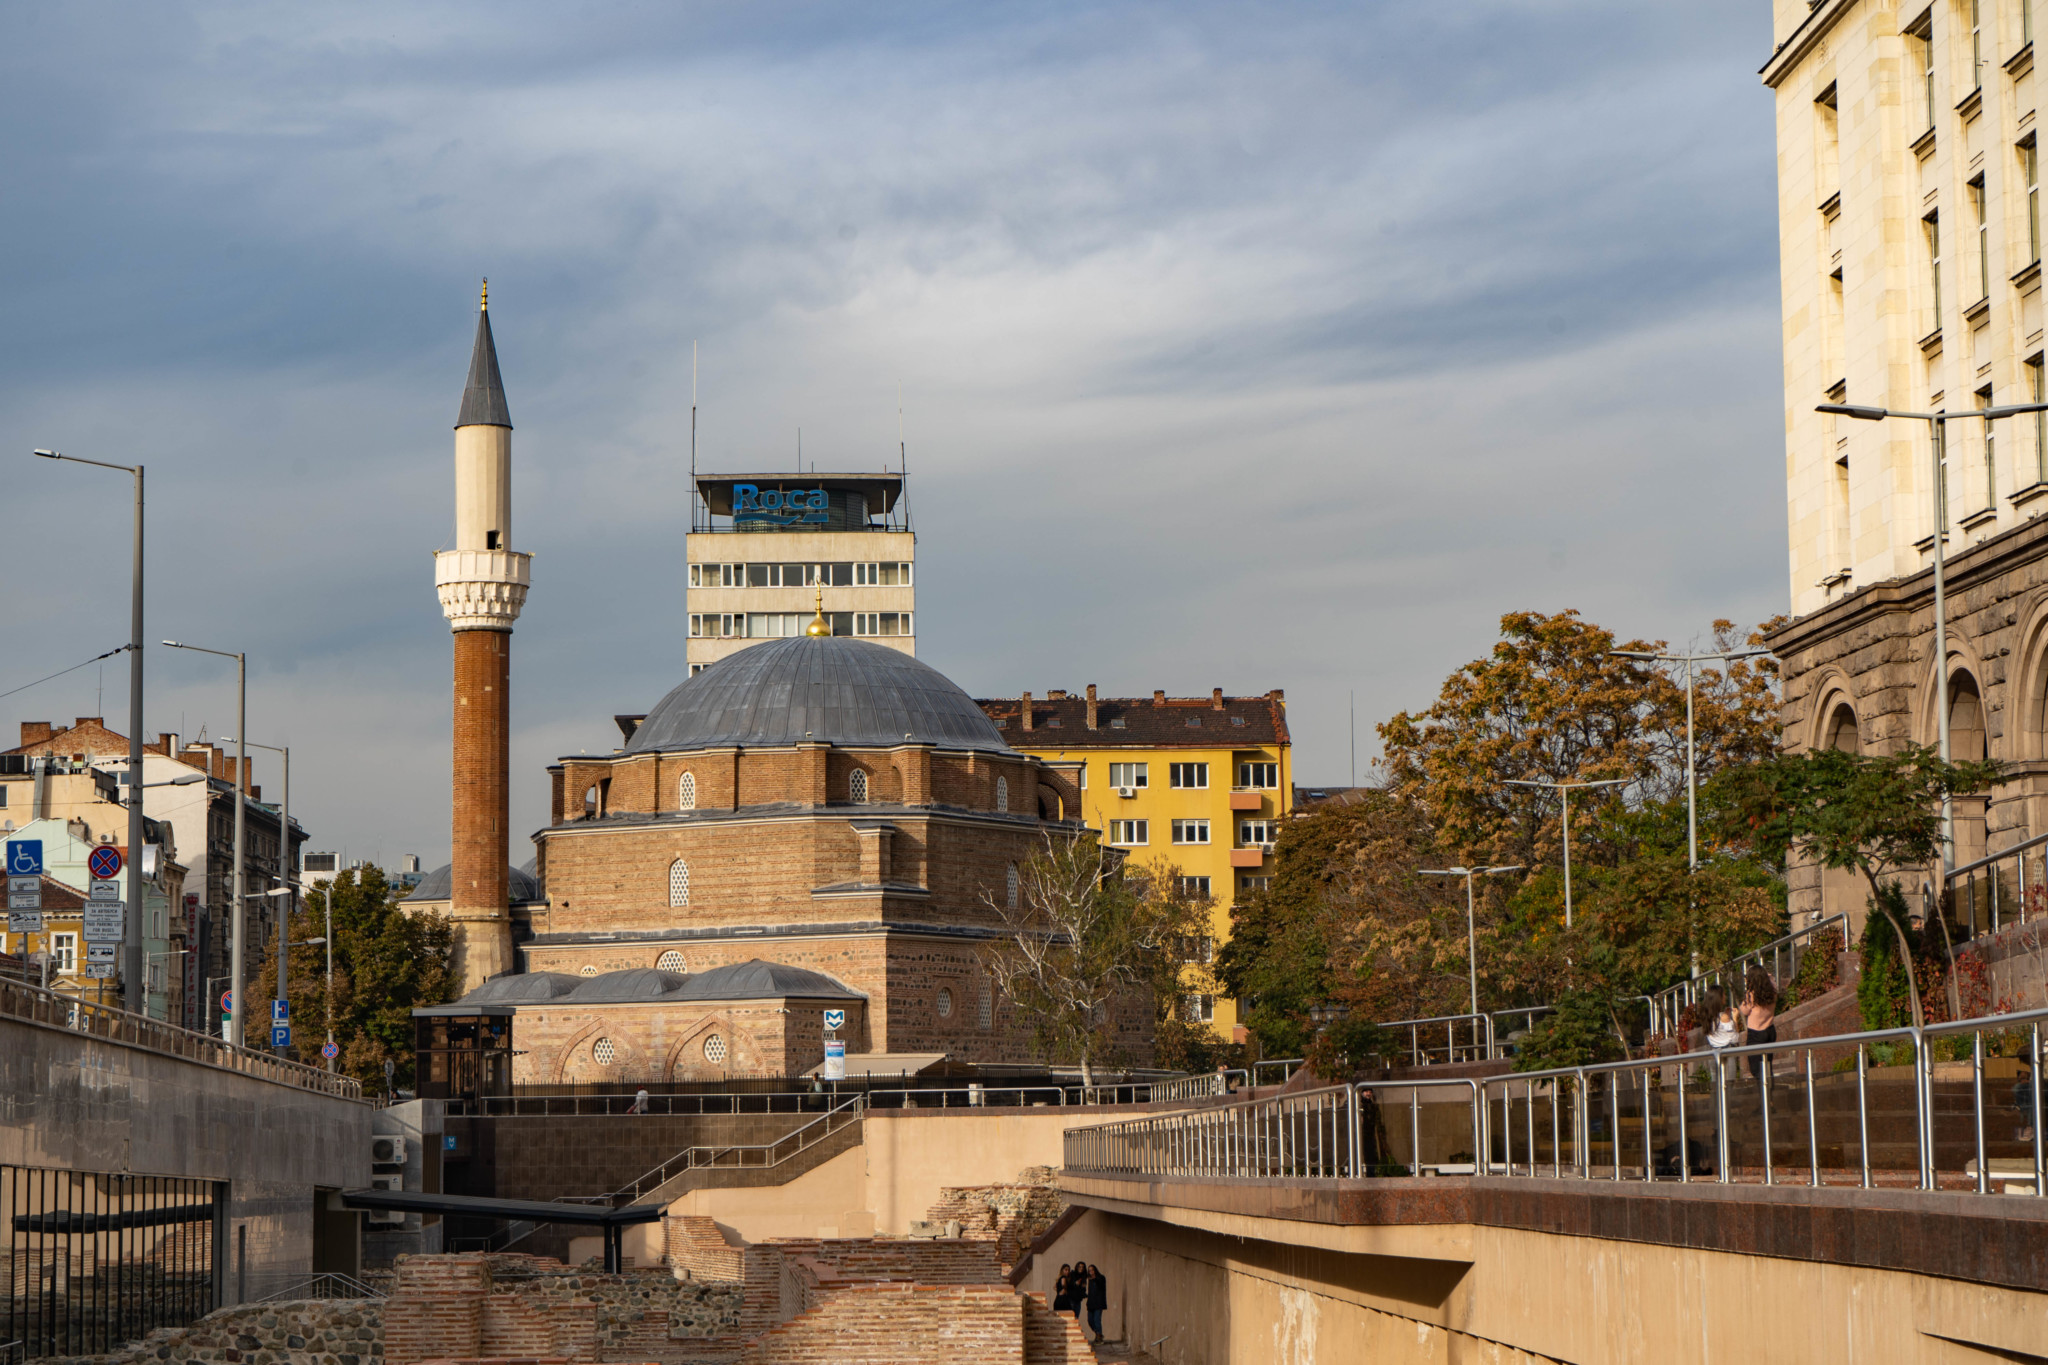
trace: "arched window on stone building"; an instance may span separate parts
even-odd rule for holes
[[[686,970],[685,958],[682,951],[672,949],[664,951],[660,954],[655,965],[659,970],[676,972],[680,973]]]
[[[864,769],[856,767],[852,771],[849,778],[849,800],[855,804],[867,804],[869,791],[868,776]]]
[[[678,809],[683,810],[694,810],[696,806],[696,785],[693,772],[685,771],[680,776],[678,790]]]
[[[689,870],[685,860],[678,858],[671,865],[669,872],[669,904],[674,907],[686,906],[690,904]]]
[[[996,780],[995,797],[997,811],[1006,813],[1009,809],[1009,796],[1007,778],[999,775]]]
[[[1013,910],[1019,908],[1020,896],[1020,877],[1017,865],[1013,863],[1006,866],[1006,897],[1008,907]]]
[[[594,784],[586,789],[583,800],[583,808],[584,818],[589,819],[594,818],[598,815],[600,807],[598,786]]]
[[[1837,704],[1828,718],[1826,729],[1825,748],[1860,755],[1860,733],[1853,708],[1846,701]]]

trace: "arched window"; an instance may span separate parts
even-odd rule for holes
[[[685,771],[679,779],[678,800],[678,808],[682,810],[694,810],[696,806],[696,785],[693,772]]]
[[[952,1015],[954,1006],[954,999],[950,989],[942,987],[937,993],[935,1004],[938,1015],[942,1018],[948,1018]]]
[[[680,973],[686,970],[685,958],[682,952],[671,949],[660,954],[655,965],[660,970]]]
[[[689,870],[685,860],[678,858],[671,865],[669,872],[669,904],[673,907],[686,906],[690,904]]]
[[[1006,866],[1006,891],[1008,907],[1013,910],[1019,908],[1020,894],[1020,878],[1017,866],[1013,863]]]
[[[598,968],[594,965],[586,964],[579,969],[579,974],[583,976],[594,976],[598,974]]]
[[[723,1065],[727,1055],[726,1043],[720,1034],[712,1033],[703,1044],[703,1053],[707,1061],[714,1065]]]
[[[599,809],[599,789],[594,783],[585,791],[583,805],[585,818],[595,818]]]
[[[1009,809],[1009,796],[1008,785],[1006,777],[998,776],[996,782],[995,797],[997,811],[1006,813]]]
[[[1846,703],[1840,703],[1834,708],[1827,723],[1826,748],[1854,754],[1860,754],[1860,734],[1854,710]]]
[[[855,804],[866,804],[868,800],[868,776],[864,769],[856,767],[852,771],[849,778],[849,800]]]

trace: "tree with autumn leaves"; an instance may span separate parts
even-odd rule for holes
[[[1247,1004],[1246,1019],[1268,1052],[1299,1054],[1313,1039],[1306,1007],[1325,1000],[1346,1004],[1354,1021],[1460,1013],[1467,1003],[1464,885],[1416,876],[1421,867],[1521,864],[1527,872],[1479,882],[1478,959],[1482,1008],[1590,999],[1573,1017],[1613,1016],[1613,1002],[1663,985],[1696,960],[1741,950],[1778,932],[1783,919],[1782,882],[1752,844],[1714,823],[1695,875],[1688,867],[1684,820],[1686,719],[1684,678],[1663,665],[1618,654],[1663,652],[1662,641],[1624,640],[1570,612],[1508,613],[1493,651],[1453,673],[1430,708],[1398,714],[1378,728],[1385,752],[1380,787],[1284,825],[1273,887],[1239,904],[1217,974]],[[1765,660],[1701,669],[1694,676],[1694,736],[1699,779],[1771,757],[1777,745],[1775,665]],[[1576,792],[1571,806],[1574,922],[1567,932],[1560,865],[1564,832],[1556,793],[1508,785],[1510,781],[1573,782],[1614,778],[1627,787]],[[1741,643],[1732,622],[1715,622],[1715,643],[1732,649]]]

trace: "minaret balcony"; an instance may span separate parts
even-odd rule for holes
[[[477,629],[509,630],[521,612],[530,586],[530,554],[503,550],[452,550],[435,554],[435,585],[444,613],[454,630]]]

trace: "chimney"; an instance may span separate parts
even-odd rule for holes
[[[1276,702],[1284,702],[1284,689],[1278,688],[1274,688],[1268,694],[1269,699]]]
[[[1022,695],[1020,710],[1021,726],[1022,730],[1028,732],[1033,729],[1033,697],[1031,691],[1024,691]]]
[[[1091,682],[1086,689],[1086,728],[1090,731],[1096,730],[1098,725],[1097,694],[1097,686]]]
[[[52,725],[44,720],[34,722],[22,722],[20,728],[21,746],[26,747],[48,741],[53,735]]]
[[[1062,701],[1066,699],[1068,694],[1064,689],[1048,689],[1047,696],[1050,701]]]
[[[1163,707],[1166,702],[1166,695],[1165,690],[1155,689],[1153,696],[1153,703],[1155,707]]]
[[[1212,709],[1219,711],[1224,710],[1224,696],[1222,687],[1212,688]]]

